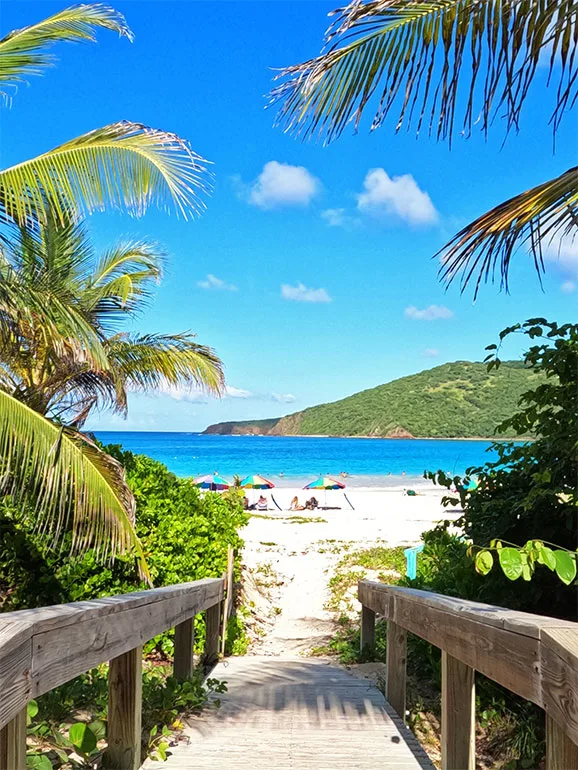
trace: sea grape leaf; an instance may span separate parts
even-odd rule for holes
[[[72,724],[69,730],[69,739],[70,741],[78,751],[85,755],[89,755],[97,746],[97,741],[96,737],[88,725],[81,722]]]
[[[562,582],[569,586],[575,578],[577,572],[576,561],[576,555],[564,550],[555,550],[554,554],[556,562],[556,573]]]
[[[493,556],[491,552],[486,550],[481,550],[476,554],[475,561],[475,567],[477,572],[482,575],[487,575],[491,570],[493,566]]]
[[[508,547],[503,547],[498,552],[500,565],[506,577],[511,580],[516,580],[522,575],[524,564],[524,560],[522,554],[516,548]]]

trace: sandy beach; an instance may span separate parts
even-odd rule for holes
[[[418,544],[422,533],[441,520],[459,515],[459,511],[451,512],[441,506],[444,490],[425,484],[416,488],[416,497],[405,495],[402,486],[384,488],[368,487],[348,487],[346,493],[355,510],[350,508],[341,492],[327,492],[327,504],[341,509],[292,512],[286,510],[295,494],[302,503],[310,493],[294,488],[276,488],[273,494],[282,511],[270,503],[268,512],[255,512],[248,525],[241,533],[245,541],[243,556],[245,593],[245,602],[253,611],[249,623],[253,631],[252,653],[276,655],[294,653],[307,654],[312,648],[324,644],[334,633],[336,616],[325,607],[329,597],[328,583],[345,549],[368,548],[376,544],[390,546]],[[315,494],[320,504],[324,504],[324,492]]]

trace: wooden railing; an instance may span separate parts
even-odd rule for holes
[[[36,609],[0,614],[0,770],[25,770],[27,702],[104,662],[110,661],[108,684],[108,742],[103,767],[118,770],[136,770],[140,765],[142,678],[142,645],[155,636],[175,627],[174,675],[184,679],[193,672],[194,615],[205,611],[206,631],[204,662],[209,664],[218,657],[225,583],[232,587],[232,557],[229,558],[229,578],[207,579],[119,596]]]
[[[361,647],[374,647],[375,615],[387,619],[386,697],[403,719],[406,711],[406,655],[407,631],[416,634],[442,650],[442,770],[475,770],[475,695],[474,672],[478,671],[511,691],[543,708],[546,714],[547,770],[578,770],[578,624],[422,591],[362,580],[358,585],[358,596],[362,606]]]

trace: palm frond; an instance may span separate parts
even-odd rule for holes
[[[46,221],[50,210],[63,222],[74,212],[101,210],[107,205],[128,210],[132,215],[141,216],[151,203],[167,209],[171,203],[184,218],[203,209],[205,205],[202,196],[210,190],[210,177],[205,160],[192,151],[188,143],[176,135],[130,122],[120,122],[92,131],[32,159],[0,171],[0,204],[4,217],[22,224],[31,224],[37,220]]]
[[[173,335],[117,335],[109,340],[107,352],[112,368],[131,390],[143,390],[160,389],[167,385],[198,388],[206,392],[218,395],[222,393],[224,388],[224,377],[221,361],[212,349],[195,342],[195,335],[188,333]]]
[[[578,231],[578,167],[574,167],[556,178],[524,192],[508,200],[489,211],[461,230],[440,252],[442,266],[440,270],[441,279],[449,284],[459,276],[463,292],[472,281],[475,285],[475,297],[483,282],[493,281],[499,271],[501,285],[507,292],[510,263],[515,253],[521,249],[530,252],[539,275],[544,271],[542,251],[544,246]]]
[[[92,272],[83,292],[83,305],[98,317],[101,324],[114,319],[115,315],[120,317],[144,307],[151,293],[151,285],[160,282],[165,253],[157,243],[143,240],[121,243],[105,252]]]
[[[45,52],[52,44],[62,41],[72,42],[85,41],[95,41],[95,28],[104,28],[112,30],[132,40],[132,34],[122,14],[109,7],[99,4],[80,4],[65,9],[33,25],[13,31],[0,40],[0,87],[15,86],[24,81],[27,76],[37,75],[54,62],[54,57]]]
[[[68,432],[0,390],[0,461],[3,493],[11,495],[18,503],[33,505],[35,522],[38,531],[53,536],[55,542],[65,529],[72,528],[74,553],[80,554],[93,547],[101,559],[131,550],[138,558],[142,569],[146,571],[144,554],[134,529],[134,499],[124,480],[122,469],[83,436]]]
[[[512,0],[356,0],[332,14],[336,16],[326,35],[327,50],[316,58],[282,69],[277,78],[283,81],[272,91],[271,102],[280,106],[276,124],[305,137],[318,136],[329,142],[338,137],[351,121],[357,130],[363,113],[374,96],[372,130],[380,126],[394,108],[397,113],[397,129],[414,124],[418,133],[425,123],[430,134],[450,140],[462,109],[462,130],[468,134],[476,122],[485,133],[496,115],[503,116],[508,130],[517,128],[524,103],[541,59],[548,61],[550,86],[557,79],[552,118],[554,129],[577,98],[578,3],[574,0],[536,0],[520,2]]]

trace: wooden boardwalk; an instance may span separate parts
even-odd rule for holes
[[[433,770],[433,766],[411,732],[406,728],[379,691],[367,681],[353,677],[346,670],[315,659],[248,656],[228,659],[218,664],[211,676],[227,682],[229,692],[221,697],[221,708],[205,711],[200,717],[192,719],[187,730],[190,742],[171,749],[172,754],[163,766],[164,770],[241,770],[245,769],[258,770],[373,770],[377,767],[392,770]],[[148,761],[144,767],[154,767]]]

